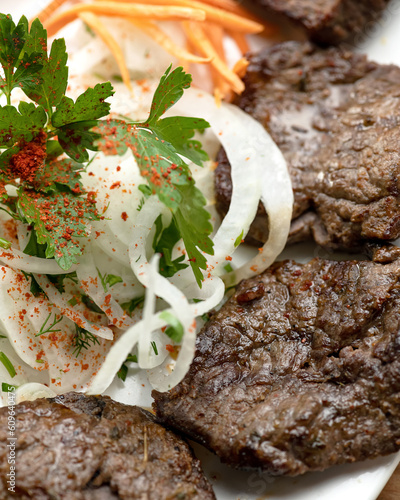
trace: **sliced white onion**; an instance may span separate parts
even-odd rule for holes
[[[10,249],[0,251],[0,262],[1,262],[11,268],[24,271],[28,273],[40,273],[54,275],[58,275],[70,273],[76,270],[77,266],[73,265],[69,270],[63,270],[54,259],[44,259],[27,255],[15,248],[11,247]]]
[[[80,264],[77,269],[77,276],[80,283],[80,287],[95,303],[106,315],[110,321],[110,323],[121,329],[127,328],[132,325],[132,321],[123,310],[121,306],[115,301],[110,291],[105,292],[101,284],[97,269],[93,261],[93,256],[87,251],[83,257]]]
[[[156,367],[148,372],[148,378],[153,388],[161,392],[166,392],[179,383],[185,376],[192,362],[195,353],[196,329],[194,323],[185,333],[178,357],[174,364],[171,359],[166,359],[163,364]],[[213,277],[204,281],[201,291],[197,286],[197,297],[203,301],[189,305],[192,317],[194,318],[207,312],[221,302],[224,295],[225,288],[221,279],[217,277]],[[173,314],[172,310],[167,311]]]
[[[191,88],[187,90],[181,100],[173,110],[175,114],[184,113],[206,119],[217,135],[225,149],[232,168],[232,181],[233,187],[232,198],[229,210],[214,238],[214,257],[207,257],[211,274],[222,274],[226,256],[230,257],[235,250],[235,243],[241,234],[246,235],[256,212],[260,196],[265,206],[270,224],[270,231],[268,240],[260,254],[239,269],[223,278],[230,285],[246,278],[262,272],[274,261],[284,247],[289,233],[293,202],[293,192],[286,162],[281,152],[263,126],[236,106],[223,104],[218,108],[213,97],[199,90]]]
[[[58,394],[48,387],[42,384],[34,382],[24,384],[17,388],[15,392],[16,398],[16,404],[20,403],[24,401],[33,401],[40,398],[50,398],[54,397]]]
[[[2,266],[0,269],[0,321],[2,325],[2,329],[6,334],[14,350],[22,361],[33,368],[39,369],[42,367],[35,362],[42,349],[40,339],[35,337],[37,332],[29,320],[29,315],[28,310],[30,306],[39,310],[47,307],[49,303],[46,299],[34,297],[30,292],[30,285],[29,281],[25,279],[21,273],[8,267]]]
[[[154,315],[154,310],[155,304],[153,295],[161,298],[171,305],[173,313],[180,321],[184,330],[184,338],[191,335],[193,328],[195,331],[195,318],[191,312],[186,296],[174,285],[166,278],[160,275],[157,270],[158,264],[158,257],[154,256],[151,265],[147,260],[146,250],[148,245],[148,240],[155,220],[161,212],[160,202],[155,197],[151,197],[146,201],[138,215],[136,223],[136,233],[137,237],[131,245],[129,250],[132,269],[140,281],[147,289],[144,316],[146,328],[145,340],[140,339],[139,348],[139,366],[142,368],[152,368],[161,362],[160,358],[156,361],[150,350],[151,346],[148,341],[150,317]]]
[[[43,275],[36,275],[35,278],[48,297],[51,302],[59,308],[62,314],[78,325],[96,336],[109,340],[113,340],[113,333],[110,328],[103,326],[99,326],[87,320],[84,315],[75,309],[69,304],[69,300],[73,299],[73,296],[67,293],[61,294],[51,282]]]
[[[156,305],[156,292],[155,294],[156,285],[154,277],[154,273],[157,272],[159,259],[158,255],[154,255],[152,260],[144,267],[146,267],[141,278],[142,282],[146,287],[146,291],[143,312],[143,330],[139,340],[138,349],[138,359],[139,367],[143,369],[150,368],[159,364],[157,357],[157,355],[151,345],[153,328],[152,328]]]
[[[143,332],[143,320],[139,320],[135,325],[130,327],[113,345],[110,349],[101,366],[93,378],[88,384],[87,393],[93,395],[102,394],[110,385],[119,369],[138,342],[140,337]]]
[[[261,252],[248,262],[224,278],[225,282],[229,285],[250,277],[261,273],[271,265],[279,255],[285,247],[290,228],[292,216],[293,198],[293,192],[289,175],[286,166],[286,162],[281,152],[269,136],[264,138],[266,142],[270,142],[269,157],[264,166],[261,179],[262,189],[261,201],[263,202],[269,221],[269,233],[267,242],[263,246]]]

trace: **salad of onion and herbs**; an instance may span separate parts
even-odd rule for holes
[[[198,320],[222,301],[227,286],[263,270],[277,257],[285,243],[291,218],[292,192],[284,158],[261,125],[231,104],[216,105],[214,98],[202,91],[190,88],[192,78],[180,67],[169,67],[156,85],[146,119],[138,119],[127,111],[112,112],[113,86],[109,82],[97,84],[70,98],[65,40],[56,38],[48,51],[47,33],[38,19],[29,24],[24,16],[16,24],[10,15],[0,14],[0,249],[0,381],[4,393],[15,386],[20,400],[75,390],[95,394],[104,392],[116,375],[124,381],[131,363],[147,371],[151,385],[165,392],[183,378],[193,358]],[[214,164],[200,139],[211,132],[213,143],[225,147],[232,166],[233,192],[229,212],[218,228],[214,221],[212,179]],[[231,266],[232,256],[245,237],[261,198],[269,215],[270,239],[255,257],[236,269]],[[171,114],[171,108],[179,109],[179,114]]]

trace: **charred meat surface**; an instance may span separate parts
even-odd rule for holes
[[[265,9],[265,14],[275,13],[298,24],[305,29],[309,38],[318,43],[333,45],[344,41],[348,41],[355,45],[371,30],[371,23],[379,20],[383,10],[390,0],[250,0],[244,3],[249,7],[258,6]]]
[[[160,421],[177,429],[211,449],[226,463],[241,468],[260,468],[274,475],[298,475],[309,471],[324,470],[332,465],[368,459],[400,450],[400,261],[398,253],[386,249],[373,252],[378,261],[331,261],[315,259],[304,265],[291,261],[278,262],[258,277],[243,281],[229,300],[204,327],[198,338],[194,360],[184,380],[168,393],[153,392],[157,417]]]
[[[320,50],[308,43],[286,42],[253,55],[245,80],[246,88],[236,104],[263,124],[280,148],[287,160],[295,196],[293,218],[289,243],[310,239],[327,248],[357,250],[361,248],[366,240],[391,240],[400,237],[400,151],[398,147],[400,139],[400,67],[388,65],[380,65],[370,62],[363,56],[341,49]],[[228,211],[232,189],[229,162],[221,151],[215,177],[217,207],[222,216]],[[251,243],[265,242],[268,235],[268,221],[261,204],[249,234]]]
[[[188,445],[181,439],[155,422],[153,415],[137,407],[131,407],[113,401],[107,397],[85,396],[74,392],[51,399],[40,399],[33,402],[20,403],[14,407],[16,422],[16,494],[8,492],[7,475],[9,471],[7,429],[8,408],[0,408],[0,498],[11,498],[43,500],[52,499],[85,500],[137,499],[161,500],[184,499],[215,499],[212,489],[202,472],[198,461],[193,455]]]

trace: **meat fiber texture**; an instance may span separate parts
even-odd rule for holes
[[[368,32],[371,22],[375,22],[380,19],[382,12],[390,0],[250,0],[246,3],[249,7],[256,6],[264,10],[268,20],[268,14],[274,13],[294,22],[305,30],[310,39],[319,43],[333,45],[345,41],[356,44],[364,34]]]
[[[51,399],[43,399],[14,405],[16,424],[16,493],[9,492],[7,483],[10,466],[7,461],[8,454],[8,408],[0,408],[0,499],[74,500],[144,499],[148,500],[175,499],[195,500],[215,499],[210,485],[202,473],[199,462],[193,455],[188,445],[181,439],[155,422],[152,414],[137,407],[131,407],[113,401],[107,397],[96,397],[73,393]]]
[[[329,249],[360,250],[367,240],[393,240],[400,237],[400,102],[400,70],[397,66],[372,63],[364,56],[342,49],[321,50],[308,43],[286,42],[250,56],[250,65],[244,80],[246,89],[236,102],[240,107],[263,124],[279,147],[287,160],[295,197],[292,224],[289,243],[310,239]],[[229,162],[221,151],[215,177],[217,208],[223,216],[228,211],[232,189]],[[268,239],[268,221],[264,208],[260,204],[256,218],[250,230],[248,241],[258,244]]]
[[[242,282],[229,300],[204,327],[198,338],[194,360],[184,380],[168,393],[153,392],[157,417],[162,422],[182,432],[213,450],[225,463],[242,468],[259,468],[273,475],[297,475],[312,471],[320,471],[337,464],[362,460],[392,453],[400,448],[400,250],[382,248],[375,252],[375,261],[334,261],[315,259],[304,265],[291,261],[278,262],[261,275]]]

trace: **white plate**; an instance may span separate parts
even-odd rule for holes
[[[195,452],[201,460],[205,471],[214,487],[218,500],[336,500],[375,500],[400,461],[400,454],[365,462],[334,467],[322,473],[311,473],[298,478],[281,478],[275,479],[259,473],[235,471],[219,462],[218,458],[199,445],[194,444]],[[392,0],[380,21],[375,24],[369,24],[364,28],[365,38],[361,43],[356,39],[353,44],[355,50],[367,53],[373,60],[383,63],[394,63],[400,65],[400,0]],[[131,372],[125,384],[116,379],[106,393],[118,401],[129,404],[137,404],[147,408],[151,406],[150,388],[144,374]],[[11,13],[16,20],[23,12],[28,18],[41,10],[49,0],[32,1],[24,0],[14,0],[11,5],[10,0],[0,0],[0,12]],[[313,256],[329,257],[310,245],[304,245],[285,252],[284,256],[304,261]]]

